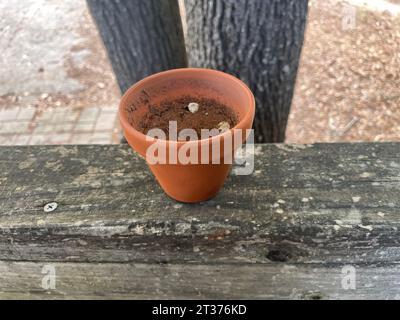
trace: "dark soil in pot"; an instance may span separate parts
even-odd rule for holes
[[[196,131],[198,137],[201,138],[201,129],[209,129],[207,130],[218,129],[219,133],[234,127],[238,122],[238,116],[228,107],[213,99],[205,98],[198,98],[190,96],[184,96],[180,98],[172,100],[166,100],[157,105],[149,105],[148,111],[141,120],[137,129],[146,135],[149,130],[157,128],[163,130],[169,139],[169,126],[169,121],[176,121],[178,134],[182,129],[192,129]]]

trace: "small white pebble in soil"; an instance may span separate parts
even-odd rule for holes
[[[304,202],[309,202],[309,198],[302,198],[302,202],[303,202],[306,203]]]
[[[282,209],[278,209],[277,208],[276,213],[281,214],[283,214],[284,211]]]
[[[285,202],[285,200],[281,199],[280,200],[279,198],[278,203],[284,204]]]
[[[230,129],[230,126],[228,122],[224,121],[223,121],[218,124],[218,128],[217,128],[220,132],[224,132]]]
[[[382,212],[378,212],[377,215],[381,217],[384,217],[385,215],[386,214]]]
[[[192,113],[196,113],[199,109],[199,104],[197,103],[191,102],[193,103],[189,103],[188,106],[188,110]]]
[[[355,203],[358,203],[360,201],[361,197],[357,197],[359,196],[355,197],[352,197],[352,201]]]

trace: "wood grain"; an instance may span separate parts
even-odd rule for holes
[[[400,143],[357,143],[352,144],[276,145],[256,145],[255,170],[251,176],[230,176],[222,192],[208,202],[192,205],[178,203],[165,196],[146,167],[145,163],[126,146],[62,146],[0,147],[0,298],[277,298],[322,299],[345,298],[398,298],[400,247]],[[57,276],[56,290],[45,291],[41,286],[43,265],[54,265]],[[357,290],[344,290],[341,285],[343,266],[352,265],[357,273]],[[43,208],[48,202],[58,202],[56,211],[45,213]]]

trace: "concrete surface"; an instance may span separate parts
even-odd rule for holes
[[[116,117],[119,93],[106,53],[87,8],[85,0],[71,0],[67,1],[55,0],[0,0],[0,145],[23,144],[111,143],[118,143],[120,138],[118,124]]]
[[[83,22],[82,7],[83,0],[70,0],[66,1],[54,0],[0,0],[0,47],[2,51],[0,58],[0,96],[10,93],[37,92],[72,92],[85,88],[77,80],[68,76],[65,63],[66,54],[71,52],[72,58],[76,63],[80,63],[90,52],[86,49],[71,51],[73,47],[81,42],[82,38],[78,31],[79,25]]]

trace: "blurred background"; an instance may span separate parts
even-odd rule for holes
[[[117,115],[120,92],[101,39],[89,13],[85,0],[0,0],[0,145],[75,144],[98,144],[119,143],[121,136]],[[286,133],[286,143],[300,143],[352,141],[400,141],[400,0],[311,0],[309,4],[308,20],[292,106]]]

